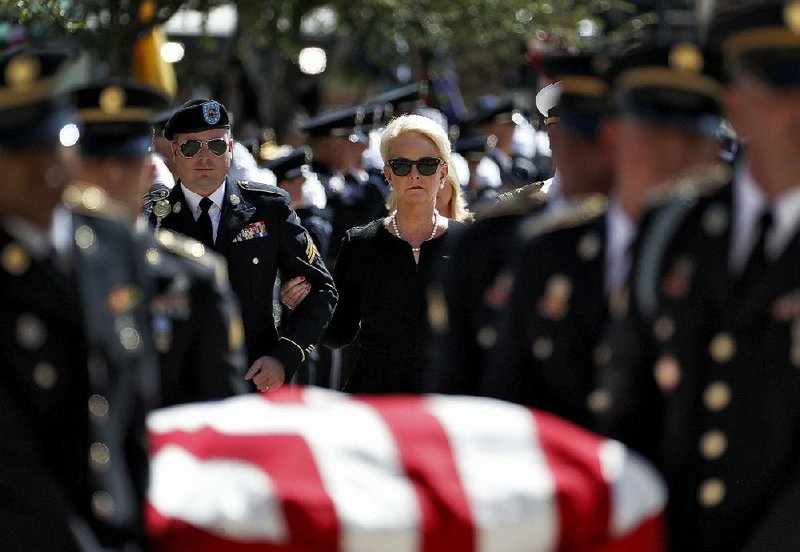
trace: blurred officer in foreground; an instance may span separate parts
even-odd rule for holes
[[[166,123],[164,134],[172,143],[172,151],[180,181],[166,199],[168,207],[150,217],[155,224],[194,237],[226,258],[232,287],[241,305],[246,345],[250,366],[247,374],[261,391],[275,390],[288,381],[316,344],[332,315],[337,297],[332,278],[307,231],[300,225],[298,217],[290,207],[288,195],[277,187],[255,182],[233,180],[227,177],[232,155],[232,141],[228,115],[223,105],[213,100],[195,99],[184,103]],[[287,279],[302,275],[312,286],[312,290],[279,333],[273,317],[273,287],[279,270]]]
[[[601,195],[592,195],[567,205],[550,216],[524,222],[521,231],[525,242],[513,275],[513,283],[491,370],[486,373],[484,389],[489,395],[547,410],[586,427],[592,427],[596,367],[608,361],[608,347],[600,341],[609,318],[609,309],[621,293],[629,262],[628,253],[646,197],[671,178],[691,168],[703,170],[718,158],[713,132],[721,119],[721,87],[718,76],[721,66],[694,44],[671,43],[642,46],[614,59],[607,74],[612,82],[611,92],[617,112],[600,130],[607,142],[606,151],[595,155],[596,160],[614,159],[614,186],[608,201]],[[591,137],[597,129],[578,117],[571,120],[566,101],[573,82],[563,76],[559,125],[571,127],[576,134]],[[606,87],[602,81],[574,80],[574,85],[603,93]],[[568,182],[567,169],[577,169],[557,161],[565,188]],[[554,157],[558,153],[561,137],[553,142]],[[592,141],[583,139],[583,147],[592,147]]]
[[[223,259],[193,239],[162,229],[153,234],[144,218],[140,217],[140,199],[152,181],[150,118],[167,104],[168,99],[160,93],[144,85],[122,81],[112,81],[83,87],[72,93],[82,131],[80,146],[79,180],[97,186],[127,208],[127,215],[135,231],[147,271],[146,276],[154,282],[154,296],[148,305],[156,347],[160,357],[162,405],[167,406],[184,402],[218,399],[245,392],[245,361],[242,345],[243,338],[239,310],[227,280],[227,270]],[[70,233],[74,223],[68,215],[57,218],[56,231],[61,235]],[[159,200],[150,208],[157,213],[169,208],[167,200]]]
[[[731,79],[726,95],[727,115],[744,141],[743,154],[734,171],[709,176],[700,188],[688,189],[658,210],[641,234],[631,281],[630,310],[612,338],[612,361],[601,376],[596,396],[602,398],[601,427],[654,458],[670,485],[671,548],[677,551],[799,550],[800,532],[795,518],[800,507],[800,328],[800,239],[800,27],[800,4],[770,2],[720,11],[712,21],[708,36],[712,44],[721,44]]]
[[[69,187],[63,196],[73,210],[74,227],[59,245],[50,239],[51,215],[68,180],[67,165],[79,135],[59,97],[53,95],[57,69],[64,55],[14,51],[0,59],[0,162],[4,170],[0,187],[0,369],[0,523],[4,550],[143,550],[143,505],[147,475],[144,416],[158,401],[157,365],[143,308],[148,289],[137,277],[142,267],[121,212],[95,187]]]
[[[498,339],[499,314],[505,307],[511,281],[510,271],[520,248],[517,232],[522,221],[534,220],[543,213],[551,213],[565,204],[561,193],[555,201],[539,191],[543,183],[539,182],[502,195],[494,206],[484,211],[478,221],[465,230],[463,237],[455,245],[444,281],[440,283],[441,294],[434,287],[429,305],[432,324],[438,337],[432,350],[437,355],[435,365],[444,368],[434,374],[438,381],[431,381],[431,390],[440,392],[480,394],[480,382],[490,368],[493,351]],[[547,114],[546,123],[559,137],[553,145],[553,159],[567,166],[564,193],[571,200],[590,193],[606,193],[612,181],[611,157],[598,132],[608,110],[604,83],[591,67],[591,55],[561,56],[548,61],[548,68],[563,81],[545,88],[537,94],[537,107]],[[440,313],[444,309],[442,297],[446,306],[446,319]],[[447,326],[440,324],[440,320],[448,320]]]

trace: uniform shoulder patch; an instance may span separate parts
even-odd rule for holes
[[[693,168],[677,176],[662,187],[647,197],[644,204],[645,210],[659,207],[677,200],[695,199],[709,196],[730,182],[732,175],[732,170],[729,165],[722,163],[717,163]]]
[[[498,196],[494,203],[477,214],[476,218],[480,219],[519,214],[523,215],[529,213],[545,204],[547,200],[547,196],[541,189],[545,182],[539,181],[504,193]]]
[[[600,194],[592,194],[570,202],[564,207],[554,212],[541,214],[525,221],[521,228],[521,234],[525,239],[529,239],[558,230],[582,226],[594,220],[605,213],[607,209],[607,198]]]
[[[62,201],[68,208],[77,213],[84,215],[114,220],[126,220],[128,216],[128,211],[123,204],[109,197],[101,188],[84,183],[73,183],[66,188],[62,195]]]
[[[244,180],[237,181],[237,183],[242,190],[253,191],[271,194],[282,197],[286,197],[289,195],[283,190],[273,185],[263,183]]]
[[[182,234],[165,229],[158,229],[155,233],[156,240],[161,247],[168,252],[187,259],[213,271],[217,282],[223,282],[227,280],[227,266],[223,258],[212,251],[208,251],[206,247],[200,242]]]

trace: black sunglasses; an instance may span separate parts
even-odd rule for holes
[[[182,155],[187,158],[191,158],[199,153],[203,145],[206,145],[208,151],[217,156],[222,156],[228,151],[228,142],[222,138],[214,138],[216,139],[202,140],[190,139],[179,144],[179,150]]]
[[[410,174],[413,165],[416,165],[420,175],[427,176],[433,175],[443,160],[439,158],[426,157],[414,161],[403,158],[398,158],[390,160],[386,163],[391,169],[396,176],[406,176]]]

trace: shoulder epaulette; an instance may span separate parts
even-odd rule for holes
[[[691,169],[671,180],[645,199],[645,209],[658,207],[676,200],[701,198],[711,195],[731,181],[732,171],[729,165],[722,163],[713,164]]]
[[[155,238],[159,245],[169,252],[194,262],[212,270],[218,283],[227,282],[227,266],[223,258],[213,252],[208,251],[206,247],[200,242],[194,239],[170,230],[161,228],[155,232]]]
[[[576,227],[584,225],[603,215],[607,209],[607,198],[601,194],[593,194],[567,203],[564,207],[532,218],[524,222],[521,228],[522,237],[529,239],[558,230]]]
[[[127,221],[130,213],[122,203],[111,198],[101,188],[84,183],[72,183],[62,193],[62,201],[69,209],[79,214],[113,220]]]
[[[524,215],[545,204],[547,200],[547,194],[541,191],[544,182],[536,182],[499,195],[493,204],[487,207],[480,209],[476,215],[476,219],[482,219],[519,214]]]
[[[273,185],[263,183],[244,180],[241,180],[236,183],[243,189],[249,191],[254,191],[272,194],[282,197],[286,197],[289,195],[283,190]]]

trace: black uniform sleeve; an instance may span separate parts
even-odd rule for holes
[[[285,326],[281,328],[281,336],[271,355],[283,362],[286,372],[286,381],[290,380],[297,368],[318,342],[332,316],[337,303],[338,296],[334,281],[308,232],[301,224],[295,212],[286,206],[286,215],[280,226],[279,270],[288,278],[303,276],[312,286],[310,293],[295,310]]]
[[[360,306],[360,297],[358,281],[354,276],[358,269],[358,261],[349,230],[342,242],[334,269],[334,277],[339,295],[339,302],[333,317],[321,341],[326,346],[330,348],[341,348],[351,343],[355,338],[359,330],[361,317]]]

